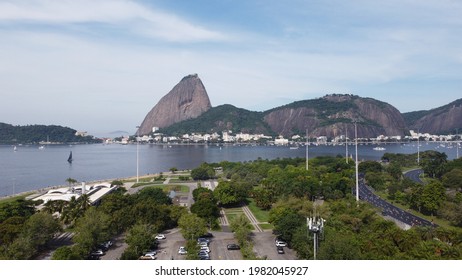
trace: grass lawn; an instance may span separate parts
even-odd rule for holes
[[[12,196],[14,197],[2,198],[0,200],[0,205],[3,204],[9,203],[15,201],[19,199],[24,199],[33,193],[31,192],[32,193],[27,193],[22,195]]]
[[[269,224],[259,224],[259,227],[263,230],[269,230],[274,228],[274,227],[273,225],[268,223]]]
[[[268,222],[269,216],[269,211],[263,210],[258,207],[255,203],[255,202],[252,198],[248,198],[249,203],[248,206],[249,208],[252,212],[256,219],[260,222]]]
[[[132,188],[141,186],[145,186],[145,188],[160,188],[163,190],[167,192],[169,192],[173,190],[176,192],[187,193],[189,192],[189,187],[185,185],[180,185],[170,184],[166,185],[160,184],[155,184],[151,182],[152,183],[144,183],[141,185],[133,186]]]

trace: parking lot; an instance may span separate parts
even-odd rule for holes
[[[252,237],[254,244],[254,251],[256,252],[257,256],[271,260],[296,260],[296,255],[294,251],[286,247],[284,249],[285,254],[278,254],[276,250],[275,241],[275,236],[270,232],[255,232]],[[210,250],[210,256],[211,260],[242,260],[242,255],[240,250],[228,250],[226,245],[237,242],[234,238],[234,234],[230,232],[222,232],[212,231],[214,237],[210,238],[210,242],[209,246]],[[185,260],[187,256],[178,254],[179,247],[186,246],[186,242],[179,229],[175,229],[163,232],[167,239],[159,240],[157,259],[160,260]]]

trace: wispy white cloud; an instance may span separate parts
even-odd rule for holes
[[[103,23],[117,25],[141,35],[152,37],[174,42],[189,42],[218,41],[225,40],[226,36],[218,32],[180,18],[170,13],[152,9],[132,1],[120,0],[78,0],[80,1],[66,0],[54,1],[52,0],[25,0],[27,1],[0,2],[0,22],[32,23],[61,24],[80,24]]]

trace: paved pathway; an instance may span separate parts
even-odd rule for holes
[[[263,232],[263,231],[259,225],[259,223],[258,221],[250,210],[247,205],[243,205],[242,208],[244,213],[247,217],[252,225],[254,226],[255,230],[255,231],[259,232]]]

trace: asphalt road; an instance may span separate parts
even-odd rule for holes
[[[423,174],[423,170],[421,169],[414,169],[416,170],[411,170],[405,173],[404,175],[407,179],[408,178],[417,183],[421,184],[425,183],[420,179],[420,175]]]
[[[435,226],[433,223],[420,217],[414,215],[384,200],[378,196],[374,193],[372,188],[365,183],[364,178],[360,178],[359,185],[359,195],[360,199],[366,201],[370,203],[376,207],[381,209],[384,216],[389,216],[407,225],[412,226]]]

